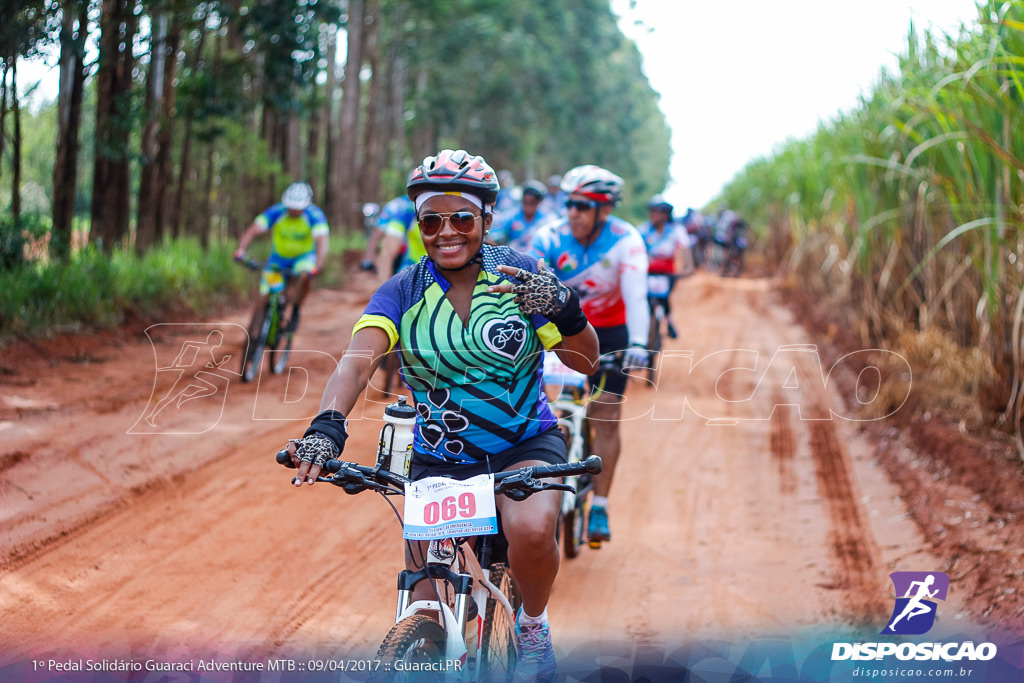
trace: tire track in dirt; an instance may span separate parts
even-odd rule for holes
[[[285,377],[267,377],[265,387],[231,383],[222,420],[206,434],[135,435],[125,431],[146,407],[130,403],[111,415],[96,415],[104,396],[135,390],[144,404],[153,388],[154,353],[146,342],[126,347],[107,363],[42,372],[38,385],[20,391],[28,399],[59,402],[61,411],[22,416],[5,448],[22,451],[2,474],[13,504],[0,519],[0,554],[21,543],[24,555],[0,569],[0,610],[4,615],[0,663],[13,652],[139,653],[156,657],[163,652],[276,653],[284,657],[313,652],[371,655],[394,621],[395,574],[402,568],[401,535],[390,508],[374,495],[347,496],[333,487],[289,488],[289,473],[271,462],[274,451],[301,427],[285,409]],[[556,651],[605,640],[655,652],[688,641],[818,626],[831,615],[844,624],[879,607],[870,595],[885,596],[884,559],[921,548],[885,485],[856,477],[871,469],[868,450],[836,425],[795,419],[792,406],[771,413],[772,390],[752,395],[759,375],[743,365],[716,384],[724,369],[804,339],[770,300],[766,281],[720,279],[699,274],[677,287],[674,308],[690,322],[668,346],[677,356],[656,385],[630,388],[623,426],[624,449],[610,505],[616,540],[562,564],[550,606]],[[322,354],[299,363],[309,370],[309,401],[315,414],[320,389],[345,341],[360,309],[355,297],[318,292],[304,319],[302,344]],[[377,391],[351,416],[346,455],[368,463],[377,439],[384,400]],[[857,487],[881,502],[881,516],[870,518]],[[267,415],[262,391],[278,396]],[[83,462],[63,457],[76,444]],[[108,475],[104,483],[86,464]]]
[[[837,569],[832,583],[827,587],[844,592],[848,616],[856,624],[873,624],[885,619],[888,607],[877,590],[879,579],[885,573],[876,558],[878,551],[869,527],[863,517],[851,480],[851,473],[844,450],[836,436],[832,420],[811,420],[809,424],[810,442],[820,494],[825,502],[829,520],[829,539],[830,549]]]
[[[796,447],[794,436],[791,424],[791,407],[783,405],[782,397],[776,394],[773,403],[775,407],[772,413],[770,431],[770,450],[778,471],[780,486],[780,493],[787,496],[795,494],[797,485],[797,479],[793,463]]]

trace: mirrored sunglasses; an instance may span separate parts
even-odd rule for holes
[[[590,200],[574,200],[570,199],[565,202],[566,209],[575,209],[579,211],[587,211],[596,207],[596,203]]]
[[[442,228],[444,221],[448,220],[454,230],[463,234],[470,234],[474,229],[476,220],[482,217],[467,210],[447,213],[429,213],[418,217],[419,228],[422,235],[429,237],[438,233]]]

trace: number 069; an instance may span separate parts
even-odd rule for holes
[[[424,508],[424,522],[432,526],[440,521],[452,521],[457,515],[468,519],[476,514],[476,501],[473,493],[467,492],[460,495],[457,500],[454,496],[445,497],[440,503],[435,501],[427,504]]]

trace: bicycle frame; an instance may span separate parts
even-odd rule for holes
[[[473,548],[467,552],[463,547],[468,538],[445,538],[430,542],[423,567],[416,570],[404,570],[399,574],[398,599],[395,613],[396,621],[377,653],[379,657],[392,656],[423,648],[428,649],[430,644],[448,660],[465,662],[471,649],[475,654],[475,678],[489,671],[491,661],[504,661],[510,664],[505,670],[510,676],[518,656],[514,632],[514,611],[505,591],[491,583],[490,568],[500,569],[498,583],[513,595],[515,590],[511,575],[504,563],[491,563],[492,540],[498,536],[478,536]],[[601,472],[601,461],[596,455],[582,462],[557,465],[529,466],[494,474],[494,492],[520,501],[536,492],[547,490],[567,490],[566,484],[544,483],[542,479]],[[329,476],[318,476],[318,481],[337,485],[350,495],[371,489],[383,495],[404,495],[409,478],[384,469],[379,456],[377,466],[371,467],[330,459],[323,466]],[[445,582],[456,590],[452,606],[441,599],[440,591],[436,592],[436,600],[411,600],[414,586],[425,580]],[[465,636],[471,597],[477,608],[477,626],[473,643],[467,643]],[[286,448],[277,454],[277,462],[288,467],[295,467]],[[503,625],[494,618],[499,614],[505,617]],[[498,653],[500,660],[492,660],[493,653]],[[494,640],[503,633],[505,640]],[[465,567],[459,565],[460,556],[464,561]]]
[[[242,380],[248,382],[255,378],[262,363],[263,355],[268,348],[275,351],[283,338],[281,334],[283,314],[286,303],[287,289],[293,275],[291,271],[273,269],[268,277],[269,289],[259,324],[249,331],[257,336],[250,340],[249,351],[243,355]],[[289,337],[276,362],[271,363],[271,372],[276,373],[283,372],[290,350],[291,341]],[[263,271],[265,264],[251,260],[245,260],[241,264],[252,270]]]
[[[589,454],[584,453],[584,440],[583,431],[587,406],[585,400],[566,395],[564,391],[549,405],[558,417],[558,425],[566,430],[570,437],[568,445],[568,453],[567,462],[582,462]],[[578,483],[579,475],[566,477],[566,483],[574,488],[576,492],[572,493],[567,491],[563,493],[561,512],[566,514],[575,508],[577,497],[585,494],[579,491]]]
[[[488,595],[504,605],[510,622],[514,621],[514,611],[506,596],[490,582],[489,560],[481,564],[480,557],[489,554],[490,537],[478,538],[475,547],[467,553],[463,547],[468,542],[466,538],[448,538],[429,541],[424,567],[414,571],[406,569],[399,573],[395,624],[417,614],[434,618],[446,631],[446,659],[465,661],[470,652],[464,635],[468,624],[470,599],[477,606],[477,619],[475,644],[479,645],[483,636],[483,618]],[[438,600],[411,600],[412,592],[416,585],[426,580],[443,581],[455,590],[454,605]],[[467,571],[463,571],[460,561],[460,554],[464,557]],[[481,658],[476,657],[477,675],[482,664]]]

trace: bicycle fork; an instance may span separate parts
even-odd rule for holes
[[[473,583],[471,575],[452,570],[456,566],[457,548],[451,539],[430,540],[426,562],[423,568],[415,571],[403,570],[398,577],[398,600],[396,610],[396,623],[416,614],[422,614],[438,621],[446,631],[445,658],[465,662],[468,651],[464,635],[467,621],[469,599]],[[455,589],[454,607],[441,600],[411,600],[413,590],[421,581],[441,580]]]

